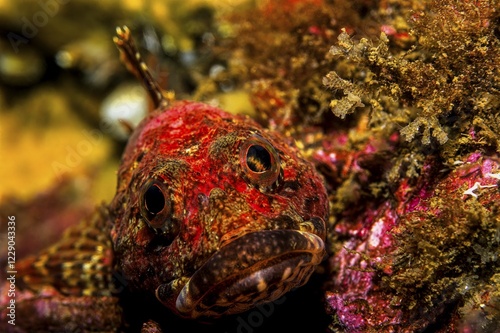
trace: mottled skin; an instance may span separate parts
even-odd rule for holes
[[[131,41],[128,29],[118,29],[117,45],[134,73],[144,82],[157,108],[134,130],[124,153],[119,171],[116,195],[109,205],[101,207],[78,227],[69,231],[61,241],[39,255],[17,264],[17,314],[26,313],[14,326],[6,325],[7,329],[20,332],[31,331],[70,331],[77,328],[82,331],[120,331],[129,319],[124,320],[119,302],[125,293],[119,293],[124,287],[132,293],[155,297],[171,311],[184,317],[207,319],[244,311],[260,303],[274,300],[293,288],[304,284],[325,255],[324,245],[328,203],[323,181],[310,163],[303,159],[289,138],[265,129],[247,117],[231,115],[215,107],[193,102],[174,102],[171,106],[144,66]],[[6,284],[0,294],[2,326],[6,323],[8,298]],[[143,331],[158,331],[159,326],[151,321],[143,325]]]
[[[310,165],[300,158],[296,150],[284,143],[286,138],[262,129],[249,118],[232,116],[215,108],[202,104],[182,102],[166,112],[152,114],[140,127],[131,139],[119,172],[119,180],[117,193],[111,205],[114,221],[111,234],[118,266],[129,279],[131,287],[154,293],[160,285],[159,298],[176,312],[176,298],[187,279],[205,263],[215,252],[236,238],[258,231],[279,229],[310,230],[324,239],[325,235],[324,222],[326,207],[326,197],[324,192],[317,193],[316,188],[322,188],[321,180]],[[281,170],[275,190],[258,189],[259,181],[249,181],[245,171],[248,166],[240,164],[240,153],[243,145],[251,138],[265,140],[275,148],[280,158]],[[141,194],[152,180],[157,181],[164,189],[171,211],[164,226],[165,232],[158,232],[145,221],[140,210]],[[239,259],[225,258],[235,265],[239,264]],[[262,244],[260,252],[267,248]],[[235,308],[229,312],[241,312]],[[263,242],[267,235],[262,232]]]

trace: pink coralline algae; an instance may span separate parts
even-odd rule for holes
[[[403,178],[389,197],[381,200],[361,201],[342,213],[334,228],[336,251],[329,259],[332,274],[327,287],[326,299],[327,307],[334,319],[330,328],[334,331],[357,332],[413,332],[417,331],[448,332],[499,332],[499,305],[498,290],[499,274],[497,265],[500,236],[499,202],[500,160],[496,155],[487,156],[480,152],[475,152],[447,167],[430,156],[425,163],[421,175],[415,180]]]

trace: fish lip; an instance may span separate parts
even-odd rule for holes
[[[249,232],[225,245],[210,257],[192,276],[184,286],[176,300],[176,309],[182,316],[194,318],[202,317],[207,318],[216,318],[223,315],[243,312],[258,304],[277,299],[290,290],[304,284],[325,255],[324,239],[314,233],[297,230],[284,230],[280,229]]]

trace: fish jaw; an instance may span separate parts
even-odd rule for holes
[[[182,316],[196,319],[203,318],[215,318],[245,311],[259,304],[275,300],[287,292],[306,283],[315,268],[322,260],[325,254],[324,240],[314,233],[295,230],[265,230],[248,233],[228,243],[216,252],[188,279],[177,297],[174,310]],[[163,297],[170,298],[164,291],[169,289],[159,286],[157,296],[161,302]]]

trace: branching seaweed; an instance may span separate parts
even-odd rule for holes
[[[366,38],[356,41],[344,31],[339,35],[337,44],[331,48],[330,53],[336,58],[344,58],[357,67],[357,72],[366,71],[362,81],[353,76],[341,78],[334,71],[325,77],[324,84],[331,89],[343,91],[346,97],[332,100],[331,106],[333,113],[342,118],[355,111],[361,100],[370,103],[372,108],[383,112],[372,112],[372,124],[382,124],[381,117],[392,122],[395,127],[404,126],[400,132],[405,139],[411,143],[418,135],[425,146],[431,144],[434,138],[440,145],[459,139],[467,126],[473,126],[472,121],[479,118],[498,127],[497,113],[500,88],[500,43],[498,1],[494,0],[472,1],[438,0],[426,2],[425,11],[415,12],[411,15],[412,33],[416,42],[409,50],[402,50],[391,46],[386,34],[382,33],[376,46]],[[488,140],[499,149],[498,138],[484,133]],[[387,98],[398,103],[391,105],[384,104]]]

